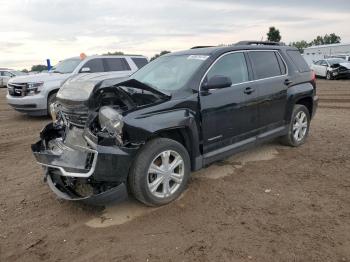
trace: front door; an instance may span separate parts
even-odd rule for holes
[[[204,154],[254,136],[254,132],[257,128],[257,107],[256,103],[257,91],[250,81],[250,77],[244,52],[233,52],[224,55],[214,62],[204,79],[204,83],[214,76],[225,76],[230,78],[232,82],[232,86],[227,88],[204,91],[200,91],[200,101],[202,121],[203,147]]]

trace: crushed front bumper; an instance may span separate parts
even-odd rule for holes
[[[42,131],[40,135],[41,139],[37,143],[32,145],[32,151],[38,163],[44,167],[46,180],[51,189],[59,197],[68,200],[79,200],[89,204],[100,205],[125,199],[127,196],[126,184],[130,166],[138,148],[126,148],[114,146],[98,145],[98,139],[86,130],[77,128],[72,128],[67,131],[56,127],[52,124],[48,124]],[[82,185],[91,189],[88,194],[81,194],[77,188]]]

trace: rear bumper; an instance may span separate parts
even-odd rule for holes
[[[68,200],[79,200],[91,204],[99,205],[124,199],[127,195],[126,184],[130,166],[136,153],[139,148],[126,148],[114,146],[103,146],[93,141],[87,132],[79,129],[82,134],[72,129],[68,132],[76,132],[72,137],[68,138],[62,139],[63,130],[55,128],[52,124],[48,124],[41,133],[41,140],[32,145],[32,151],[38,163],[44,167],[46,180],[53,192],[59,197]],[[85,195],[76,190],[77,184],[87,186],[91,189],[92,193]],[[73,145],[65,141],[73,138],[75,139]]]

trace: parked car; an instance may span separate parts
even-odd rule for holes
[[[340,54],[336,55],[329,56],[326,58],[338,58],[343,59],[349,62],[350,62],[350,55],[348,54]]]
[[[224,47],[199,48],[168,54],[156,59],[138,71],[126,80],[114,79],[84,82],[80,81],[66,82],[58,93],[53,115],[54,122],[47,125],[40,134],[41,140],[32,145],[32,151],[38,163],[45,167],[45,177],[49,186],[59,197],[70,200],[80,200],[93,204],[104,204],[110,201],[124,198],[128,192],[147,205],[154,206],[166,204],[177,198],[185,188],[191,172],[250,147],[274,138],[280,137],[284,144],[295,147],[302,145],[308,136],[311,118],[316,113],[317,103],[315,76],[299,53],[297,49],[287,46],[262,42],[241,42],[232,46]]]
[[[64,60],[59,63],[47,73],[43,73],[13,78],[8,83],[8,89],[7,100],[8,104],[18,111],[32,115],[45,115],[49,114],[49,106],[55,102],[57,92],[61,85],[70,77],[79,74],[85,74],[105,72],[107,74],[117,77],[125,77],[130,75],[149,62],[146,57],[140,56],[91,56],[82,60],[78,57],[75,57]]]
[[[331,58],[327,59],[322,59],[313,63],[310,68],[315,72],[316,76],[323,77],[324,77],[328,80],[330,80],[342,78],[349,78],[350,76],[350,63],[345,60],[341,58]]]
[[[19,71],[14,70],[5,68],[0,68],[0,87],[6,87],[9,80],[12,78],[16,76],[26,75],[26,73]]]

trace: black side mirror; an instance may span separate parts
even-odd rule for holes
[[[216,75],[212,77],[207,81],[207,82],[202,85],[202,90],[217,89],[219,89],[229,87],[232,85],[232,80],[228,77],[220,75]]]

